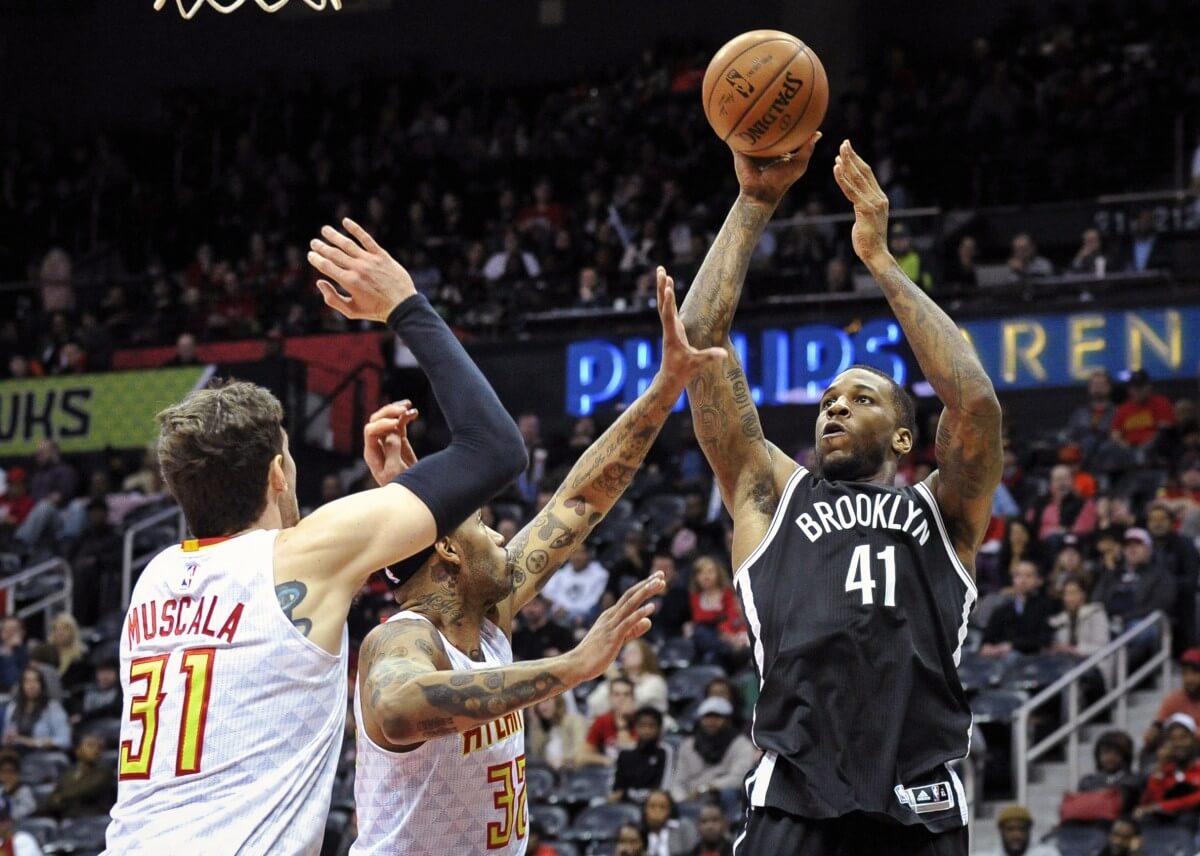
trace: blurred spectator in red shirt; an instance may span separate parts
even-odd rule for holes
[[[1081,498],[1090,499],[1096,495],[1098,487],[1096,479],[1082,468],[1083,454],[1079,446],[1071,444],[1064,447],[1059,451],[1058,458],[1059,463],[1068,467],[1071,472],[1075,491]]]
[[[1144,733],[1144,745],[1147,750],[1154,750],[1158,747],[1162,737],[1164,724],[1177,714],[1185,714],[1200,722],[1200,648],[1193,648],[1184,652],[1180,659],[1182,680],[1182,687],[1169,693],[1164,697],[1155,720]]]
[[[1174,424],[1174,410],[1169,399],[1152,391],[1150,379],[1144,368],[1133,372],[1129,381],[1130,398],[1116,410],[1113,422],[1113,439],[1128,446],[1140,448],[1152,441],[1160,428]]]
[[[7,485],[6,489],[0,491],[0,524],[18,525],[23,523],[35,504],[34,500],[27,492],[27,473],[22,467],[13,467],[8,470],[6,475]]]
[[[1164,725],[1164,740],[1158,751],[1158,761],[1148,780],[1139,806],[1133,815],[1139,819],[1149,815],[1160,815],[1165,819],[1183,822],[1185,818],[1192,819],[1200,808],[1200,762],[1196,750],[1196,720],[1183,712],[1172,716]]]
[[[703,662],[712,663],[724,660],[734,653],[746,648],[749,644],[744,619],[731,586],[728,573],[723,565],[711,556],[701,556],[693,565],[690,600],[692,621],[692,637],[698,654]]]
[[[1035,527],[1038,541],[1042,541],[1069,533],[1085,537],[1096,529],[1097,517],[1094,501],[1082,498],[1076,491],[1072,473],[1068,465],[1060,464],[1052,468],[1048,493],[1030,513],[1030,523]]]

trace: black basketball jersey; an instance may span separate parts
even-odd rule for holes
[[[966,824],[966,806],[961,784],[943,765],[969,753],[971,714],[956,668],[977,592],[973,580],[953,549],[934,497],[924,484],[909,488],[820,480],[801,467],[789,480],[765,538],[740,568],[734,583],[746,614],[760,686],[751,735],[765,755],[746,781],[752,806],[771,806],[804,818],[833,818],[856,812],[887,815],[906,825],[920,823],[937,832]]]

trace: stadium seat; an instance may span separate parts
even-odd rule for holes
[[[1022,690],[1034,693],[1049,685],[1073,668],[1077,661],[1069,655],[1057,654],[1043,654],[1023,657],[1010,664],[1005,670],[1002,685],[1008,689]]]
[[[649,497],[640,504],[639,514],[649,528],[657,531],[664,528],[673,521],[682,518],[685,508],[685,499],[677,494],[658,494]]]
[[[669,670],[685,669],[692,665],[696,655],[694,645],[691,639],[685,638],[673,638],[664,642],[657,653],[657,658],[661,668]]]
[[[528,799],[534,802],[545,802],[551,800],[556,789],[558,776],[553,769],[544,765],[527,763],[525,774]]]
[[[115,749],[119,743],[122,720],[118,718],[104,718],[91,721],[82,727],[82,733],[98,735],[103,740],[106,749]]]
[[[547,837],[558,838],[570,823],[569,814],[563,806],[540,803],[531,803],[528,810],[531,820],[536,820],[542,827]]]
[[[61,773],[70,767],[70,761],[64,753],[53,751],[31,752],[22,759],[21,768],[22,779],[28,784],[38,784],[56,781]]]
[[[581,713],[586,712],[587,697],[601,682],[600,678],[595,680],[587,681],[576,686],[572,691],[574,697],[577,705]]]
[[[999,686],[1003,679],[1006,667],[1004,662],[999,658],[983,656],[973,652],[965,652],[962,657],[958,669],[958,674],[964,689],[968,694]]]
[[[1056,829],[1048,839],[1056,846],[1062,856],[1091,856],[1107,843],[1107,830],[1102,826],[1083,824],[1064,824]],[[1146,849],[1145,853],[1158,853],[1155,851]]]
[[[703,808],[712,803],[702,800],[687,800],[677,804],[677,810],[680,817],[689,819],[696,823]]]
[[[125,626],[125,617],[123,613],[117,612],[110,612],[100,617],[93,626],[92,630],[98,640],[107,641],[118,643]]]
[[[617,831],[623,823],[641,824],[641,811],[639,807],[626,803],[604,803],[585,808],[563,835],[564,838],[579,841],[610,840],[616,837]]]
[[[1145,825],[1142,831],[1143,852],[1147,854],[1154,854],[1164,856],[1189,856],[1197,851],[1192,833],[1187,829],[1179,827]]]
[[[57,783],[54,781],[30,785],[36,804],[40,805],[44,804],[54,790]]]
[[[993,722],[1004,723],[1011,721],[1013,713],[1029,698],[1026,693],[1013,690],[987,690],[976,695],[970,702],[973,716],[976,723],[989,723]]]
[[[606,767],[592,766],[581,768],[565,775],[559,789],[560,797],[558,801],[573,805],[586,805],[597,799],[606,799],[611,791],[612,770]]]
[[[106,815],[101,815],[63,820],[59,830],[59,842],[69,842],[75,844],[77,848],[85,850],[103,850],[105,846],[105,834],[110,818]]]
[[[45,845],[57,837],[59,832],[59,824],[55,819],[46,817],[29,817],[15,822],[16,830],[25,832],[37,839],[40,845]]]
[[[703,697],[704,690],[707,684],[716,678],[725,677],[725,672],[721,667],[713,665],[696,665],[677,671],[667,677],[668,699],[672,705],[686,703]]]

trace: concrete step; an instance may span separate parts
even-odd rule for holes
[[[1077,782],[1071,781],[1068,763],[1063,760],[1035,764],[1031,776],[1027,805],[1034,819],[1034,838],[1039,838],[1052,830],[1058,823],[1058,810],[1063,793],[1074,788]],[[994,821],[1000,809],[1013,800],[989,800],[977,806],[972,820],[971,855],[976,856],[998,852],[1001,841]],[[1129,696],[1127,732],[1132,736],[1136,746],[1140,746],[1142,733],[1155,716],[1162,698],[1168,690],[1156,689],[1134,693]],[[1120,727],[1115,723],[1093,723],[1083,730],[1079,753],[1081,775],[1093,771],[1094,743],[1103,732]],[[1173,674],[1172,688],[1179,686],[1178,677]]]

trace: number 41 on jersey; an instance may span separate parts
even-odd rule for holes
[[[877,585],[872,572],[872,558],[870,545],[860,545],[854,549],[846,578],[845,589],[847,593],[861,591],[861,605],[871,605],[875,603],[875,590]],[[896,578],[895,545],[890,545],[875,554],[875,558],[883,563],[884,579],[884,593],[882,606],[895,607],[895,586]]]

